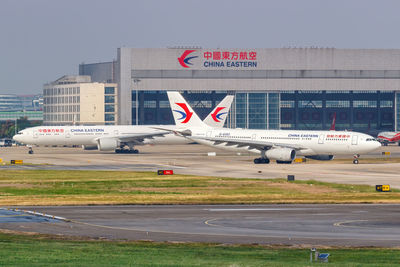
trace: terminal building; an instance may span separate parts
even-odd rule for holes
[[[400,130],[400,49],[346,49],[324,48],[210,49],[196,47],[154,48],[124,48],[117,49],[117,57],[116,61],[90,64],[80,64],[78,74],[91,76],[93,82],[110,82],[118,84],[118,124],[173,124],[173,118],[170,110],[166,91],[173,90],[181,91],[200,117],[205,117],[226,94],[235,94],[235,100],[227,121],[227,127],[262,129],[329,129],[333,117],[336,112],[336,130],[352,130],[373,133],[384,130]]]
[[[80,125],[115,125],[117,121],[117,85],[113,83],[106,83],[92,82],[91,76],[68,76],[66,75],[53,82],[44,85],[43,95],[44,97],[43,125],[71,125],[75,124]]]

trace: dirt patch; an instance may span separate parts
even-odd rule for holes
[[[334,193],[339,192],[339,190],[332,188],[324,186],[317,186],[309,184],[301,184],[283,183],[285,184],[279,183],[270,183],[268,186],[274,187],[287,190],[294,190],[295,192],[312,193]]]
[[[6,187],[21,188],[30,188],[35,187],[31,184],[27,184],[13,183],[0,183],[0,188]]]

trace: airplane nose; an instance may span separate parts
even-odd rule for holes
[[[374,143],[374,149],[377,149],[381,147],[382,145],[380,142],[376,141]]]
[[[14,140],[18,142],[20,142],[20,135],[15,135],[11,138]]]

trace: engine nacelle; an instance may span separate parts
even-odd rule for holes
[[[119,148],[119,143],[117,139],[113,138],[101,138],[97,140],[98,144],[98,150],[101,151],[110,151],[115,150],[118,146]]]
[[[334,158],[334,156],[332,155],[312,155],[310,156],[304,156],[307,158],[315,160],[326,161],[333,160]]]
[[[97,150],[98,149],[98,145],[82,145],[83,150]]]
[[[266,157],[273,160],[284,161],[293,161],[296,156],[296,152],[294,149],[286,148],[272,148],[274,149],[267,150],[265,154]]]

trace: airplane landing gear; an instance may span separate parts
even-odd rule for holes
[[[359,154],[355,154],[357,155],[354,155],[353,164],[358,164],[359,162],[358,158],[361,156]]]
[[[293,162],[291,161],[284,161],[276,160],[276,163],[279,164],[290,164]]]
[[[257,158],[255,159],[254,160],[254,164],[269,164],[270,162],[271,161],[267,158]]]
[[[29,148],[28,153],[29,154],[33,154],[34,152],[32,148],[33,147],[27,147]]]
[[[134,154],[138,154],[139,152],[139,150],[135,149],[117,149],[116,148],[115,153],[121,153]]]

